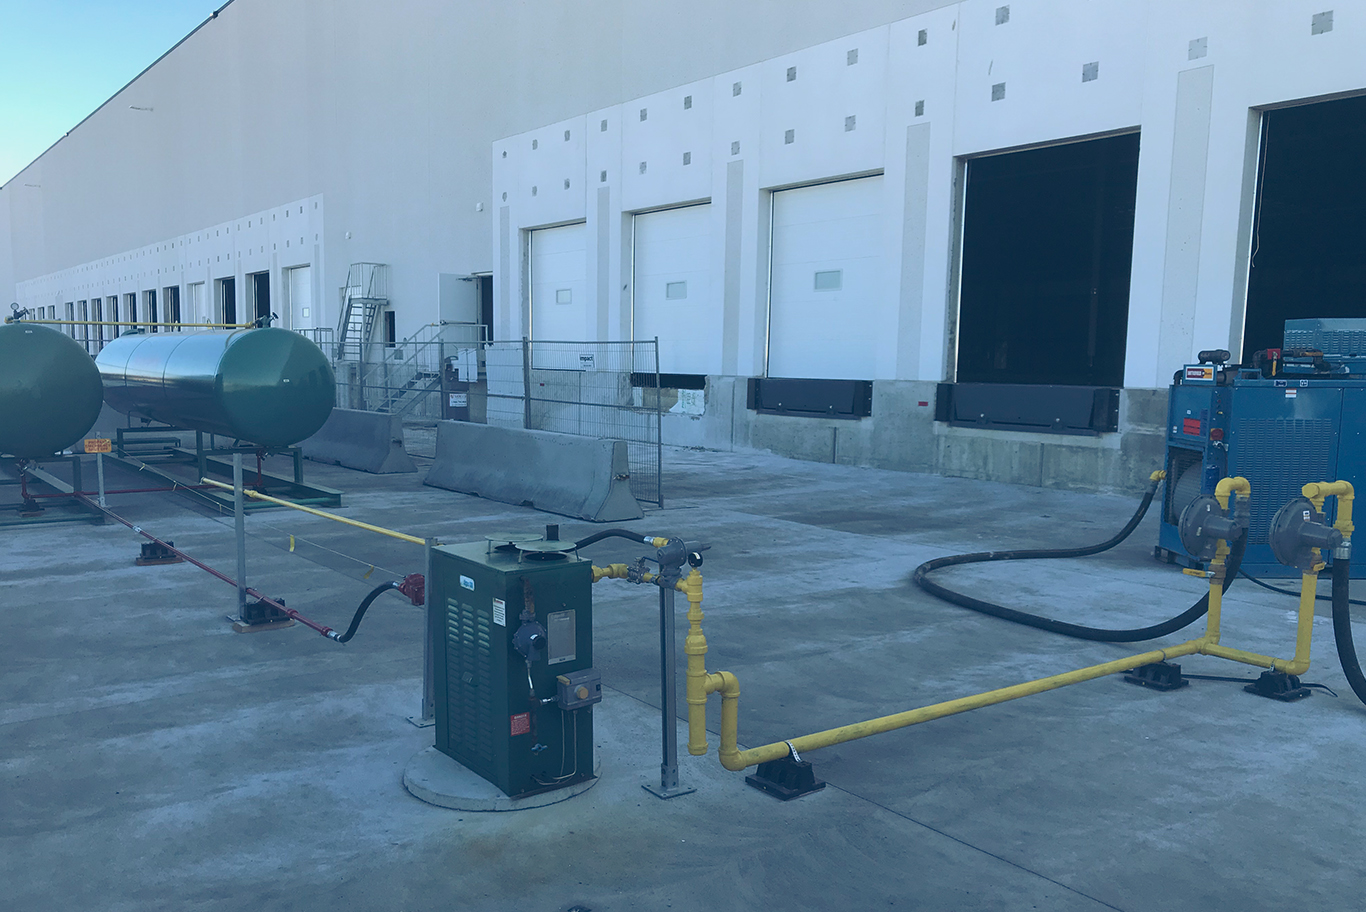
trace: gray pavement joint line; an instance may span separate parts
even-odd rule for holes
[[[891,808],[877,801],[827,781],[827,785],[852,797],[869,803],[907,821],[953,841],[965,847],[991,857],[1026,873],[1037,877],[1075,894],[1118,912],[1126,912],[1122,908],[1111,904],[1003,856],[967,841],[904,813]]]
[[[873,799],[827,781],[827,785],[856,799],[871,804],[907,821],[953,841],[967,848],[981,853],[1103,906],[1121,912],[1126,912],[1121,908],[1113,905],[1002,856],[982,847],[966,841],[904,813],[891,808]],[[653,709],[660,709],[647,700],[621,690],[604,685],[604,689],[608,689]],[[742,750],[748,747],[743,744],[736,744]],[[708,728],[708,734],[720,734]]]

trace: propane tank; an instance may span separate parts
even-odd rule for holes
[[[326,422],[335,401],[335,374],[322,351],[303,335],[279,328],[257,328],[248,330],[147,334],[126,334],[106,345],[95,362],[104,381],[104,400],[115,410],[178,427],[216,434],[265,447],[285,447],[313,435]]]
[[[46,457],[65,449],[83,437],[94,424],[100,412],[102,395],[99,372],[88,353],[70,337],[49,327],[21,322],[0,325],[0,454],[26,459]]]

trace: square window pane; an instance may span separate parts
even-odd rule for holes
[[[814,276],[814,289],[817,291],[825,291],[840,290],[842,287],[842,270],[829,270],[827,271],[817,271]]]
[[[666,282],[666,299],[673,300],[687,299],[687,285],[686,281]]]
[[[572,294],[571,289],[566,288],[564,289],[557,289],[555,293],[555,299],[557,304],[570,304],[572,301]]]

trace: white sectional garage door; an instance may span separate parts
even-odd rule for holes
[[[587,229],[584,222],[560,227],[533,230],[529,235],[531,338],[544,341],[581,341],[595,338],[597,332],[590,326],[586,274]]]
[[[634,217],[633,236],[634,240],[633,333],[634,339],[660,338],[660,372],[704,374],[721,372],[722,307],[718,295],[711,293],[710,240],[711,204],[701,205],[639,214]]]
[[[773,212],[768,375],[775,377],[835,379],[871,379],[874,375],[874,353],[878,347],[883,277],[883,179],[879,176],[779,191],[773,194]]]

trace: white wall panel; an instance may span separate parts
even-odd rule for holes
[[[878,377],[877,354],[882,347],[887,306],[885,294],[885,248],[883,178],[873,177],[781,191],[773,195],[773,237],[768,376],[837,379],[873,379]],[[838,288],[817,289],[817,276],[838,273]]]
[[[762,186],[772,187],[882,169],[883,164],[887,86],[888,28],[881,28],[848,36],[766,62],[761,69],[758,88],[762,94]]]
[[[660,339],[660,372],[715,374],[721,371],[721,299],[712,272],[714,242],[712,232],[713,206],[707,204],[639,214],[634,217],[633,339]]]
[[[531,339],[547,341],[578,341],[592,338],[587,280],[587,227],[583,222],[571,225],[535,230],[528,235],[529,252]]]

